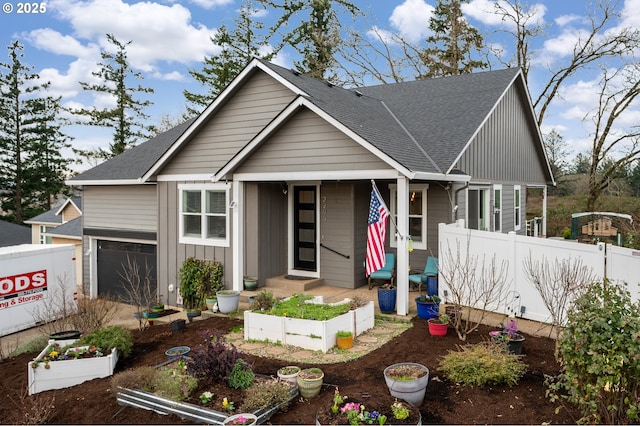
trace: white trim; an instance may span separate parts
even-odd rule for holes
[[[408,193],[413,191],[422,192],[422,213],[421,217],[422,221],[421,232],[421,242],[413,241],[413,249],[422,250],[427,250],[427,235],[428,205],[427,201],[429,185],[427,184],[408,184]],[[400,201],[397,184],[389,184],[390,194],[390,213],[395,222],[399,223],[398,213],[396,210],[396,204]],[[398,236],[396,230],[390,229],[389,243],[391,247],[398,248]],[[410,235],[409,228],[409,203],[410,197],[407,193],[407,230],[406,235]],[[394,195],[397,201],[394,204]]]
[[[90,186],[106,186],[129,185],[156,184],[154,182],[146,182],[141,179],[120,179],[98,180],[69,180],[65,181],[65,184],[71,186],[81,186],[85,185]]]
[[[316,181],[309,181],[307,182],[288,182],[289,187],[288,196],[288,211],[287,226],[289,238],[288,239],[288,275],[299,275],[317,278],[320,278],[320,249],[319,245],[320,237],[320,189],[320,182]],[[316,239],[315,243],[316,247],[316,271],[298,270],[294,268],[294,237],[293,229],[294,223],[293,219],[294,205],[294,186],[316,186]]]
[[[61,214],[68,204],[71,204],[77,211],[81,216],[82,212],[78,207],[72,200],[70,197],[68,198],[67,198],[63,204],[55,213],[55,215],[59,215]]]
[[[174,154],[182,145],[188,139],[203,125],[205,125],[209,118],[218,107],[224,104],[228,98],[234,95],[236,90],[252,73],[256,69],[260,69],[296,94],[302,96],[307,96],[305,92],[282,77],[260,61],[254,58],[238,75],[193,122],[151,168],[142,176],[141,180],[146,181],[158,171]]]
[[[182,244],[188,244],[219,247],[230,247],[230,222],[231,218],[230,211],[230,183],[199,183],[197,184],[179,184],[177,188],[178,192],[177,204],[178,214],[178,242]],[[225,238],[216,238],[194,237],[184,236],[184,225],[182,207],[182,197],[183,191],[201,191],[203,194],[201,201],[203,209],[200,213],[202,224],[201,233],[207,229],[205,222],[206,216],[204,207],[206,202],[206,191],[225,191],[225,212],[226,224]]]
[[[517,231],[521,229],[522,221],[522,194],[521,185],[514,185],[513,190],[513,194],[514,206],[513,215],[514,230]],[[516,204],[516,192],[518,192],[519,198],[517,205]],[[517,217],[519,217],[519,222],[515,222]],[[516,211],[518,211],[520,215],[516,216]]]
[[[471,176],[463,174],[444,174],[440,173],[420,172],[415,172],[409,177],[414,180],[431,180],[435,181],[458,182],[465,183],[471,181]]]
[[[263,142],[268,137],[274,132],[288,119],[301,108],[304,107],[314,113],[353,140],[361,145],[361,146],[394,169],[400,174],[411,178],[412,172],[374,146],[344,125],[326,113],[307,99],[303,97],[298,97],[282,111],[277,115],[275,119],[266,126],[224,166],[215,174],[213,180],[218,181],[231,172]]]
[[[503,214],[503,210],[504,208],[503,203],[504,195],[503,191],[502,184],[494,184],[493,186],[492,209],[491,207],[492,215],[492,222],[493,226],[492,230],[495,232],[502,232]],[[496,191],[500,190],[500,207],[496,210]],[[495,217],[497,210],[499,213],[499,227],[496,228]]]
[[[408,243],[407,238],[402,238],[398,240],[397,249],[396,282],[397,290],[397,300],[396,313],[399,315],[407,315],[409,308],[409,279],[408,281],[409,262]],[[409,182],[407,178],[402,176],[397,178],[397,191],[398,217],[397,224],[400,234],[407,236],[409,227],[408,222],[409,190]]]
[[[208,173],[206,174],[171,174],[159,175],[156,177],[158,182],[168,182],[191,181],[200,181],[211,182],[213,175],[213,173]]]
[[[234,180],[232,188],[232,206],[231,210],[232,230],[232,269],[233,273],[232,288],[240,292],[243,288],[244,266],[244,248],[245,244],[244,235],[244,217],[245,213],[244,206],[245,199],[244,192],[244,183]]]
[[[311,171],[289,172],[269,172],[247,173],[233,173],[234,180],[245,181],[257,181],[261,182],[274,181],[307,181],[330,180],[341,180],[386,179],[396,179],[399,174],[396,170],[367,170],[345,171]]]

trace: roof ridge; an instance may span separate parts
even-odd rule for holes
[[[428,161],[440,172],[442,173],[442,170],[436,163],[428,154],[415,138],[408,130],[403,124],[396,116],[386,104],[382,99],[380,101],[384,108],[388,111],[391,116],[416,146],[423,154]]]

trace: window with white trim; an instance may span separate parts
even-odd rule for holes
[[[494,192],[493,201],[493,211],[494,219],[493,224],[495,232],[502,232],[502,211],[501,213],[502,205],[502,184],[494,184],[493,187],[493,194]]]
[[[409,185],[409,207],[408,214],[409,234],[413,242],[413,248],[427,250],[427,193],[428,185]],[[390,185],[390,213],[395,223],[398,223],[397,218],[397,185]],[[397,231],[392,223],[391,230],[390,245],[397,248]]]
[[[521,230],[521,185],[514,185],[514,230]]]
[[[229,247],[229,184],[184,184],[179,186],[179,243]]]
[[[55,228],[54,226],[50,226],[40,225],[39,228],[39,243],[42,244],[51,244],[52,242],[52,238],[53,237],[44,235],[45,233],[54,229]]]

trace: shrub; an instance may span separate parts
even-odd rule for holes
[[[228,383],[231,388],[240,389],[245,389],[249,387],[253,384],[255,376],[251,368],[251,366],[242,359],[238,359],[235,364],[229,376]]]
[[[497,345],[491,342],[484,342],[478,344],[462,346],[458,352],[451,351],[441,360],[440,367],[451,381],[471,386],[479,386],[505,384],[512,386],[516,384],[526,371],[527,367],[518,355],[509,354],[502,345]]]
[[[94,346],[106,350],[117,348],[118,356],[124,358],[128,357],[131,354],[133,343],[131,335],[128,329],[118,326],[107,326],[102,328],[97,329],[92,332],[81,337],[75,346],[85,345]]]
[[[219,330],[212,331],[206,330],[203,333],[205,340],[204,344],[200,345],[191,351],[190,356],[191,359],[187,362],[187,372],[197,378],[205,381],[218,382],[226,382],[239,357],[237,350],[234,345],[225,341],[224,332]]]
[[[582,421],[605,424],[637,423],[640,418],[638,412],[640,404],[637,396],[640,391],[638,380],[640,373],[640,308],[637,303],[632,303],[629,292],[617,285],[611,284],[607,280],[592,285],[583,296],[578,298],[568,316],[567,324],[558,341],[558,354],[563,370],[557,378],[547,378],[550,389],[548,393],[552,401],[563,399],[575,404],[579,407],[583,416]]]
[[[148,366],[136,368],[123,371],[114,375],[111,380],[111,389],[114,396],[120,390],[117,388],[140,389],[150,392],[153,392],[153,388],[154,378],[156,374],[156,368]]]
[[[257,381],[249,388],[245,394],[242,406],[239,408],[244,412],[250,412],[271,406],[278,406],[282,411],[287,408],[290,395],[290,386],[285,382],[281,382],[277,380],[267,380],[265,381]]]
[[[196,378],[185,373],[183,369],[176,367],[177,368],[161,369],[157,370],[153,382],[153,386],[155,393],[175,401],[180,401],[185,400],[198,385],[198,381]]]

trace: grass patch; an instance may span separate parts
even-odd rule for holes
[[[299,294],[295,294],[289,299],[275,303],[270,310],[261,312],[270,315],[301,319],[318,320],[328,320],[339,316],[349,311],[350,307],[348,303],[344,303],[335,305],[310,303],[305,302],[314,298],[312,296]],[[255,313],[261,313],[259,310]]]

